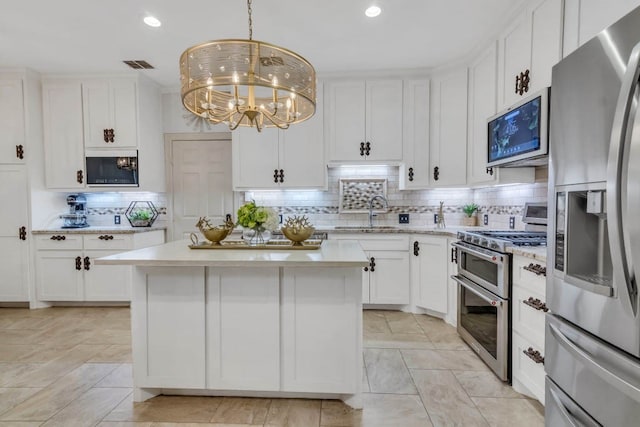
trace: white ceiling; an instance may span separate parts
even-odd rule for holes
[[[165,87],[177,87],[179,81],[178,58],[184,49],[207,40],[226,38],[248,38],[246,0],[4,0],[0,9],[0,67],[27,67],[43,73],[71,73],[118,72],[130,70],[121,60],[143,59],[155,66],[155,70],[141,71]],[[523,0],[253,0],[253,38],[288,48],[307,58],[321,75],[336,72],[409,68],[429,68],[441,66],[464,57],[499,31],[499,27]],[[374,2],[383,7],[382,15],[372,19],[364,16],[364,8]],[[147,27],[141,20],[147,14],[152,14],[164,23],[160,28]]]

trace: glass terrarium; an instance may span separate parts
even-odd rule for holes
[[[126,210],[125,215],[132,227],[150,227],[154,222],[158,216],[158,212],[152,202],[146,201],[133,201]]]

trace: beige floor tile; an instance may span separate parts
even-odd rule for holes
[[[87,338],[83,342],[86,344],[99,344],[122,345],[131,345],[131,334],[130,330],[114,329],[106,329],[104,330],[100,330],[93,333]]]
[[[391,349],[364,349],[364,357],[371,393],[418,394],[407,368],[403,360],[399,350]]]
[[[432,425],[419,397],[408,395],[363,394],[363,410],[355,410],[340,401],[323,401],[321,421],[321,426],[335,426],[390,427],[427,427]]]
[[[0,363],[0,387],[21,387],[18,384],[24,376],[29,374],[41,366],[37,364],[19,363]],[[32,383],[21,386],[24,387],[41,387],[41,385]]]
[[[51,322],[48,318],[38,317],[21,317],[21,318],[13,318],[11,324],[7,326],[7,329],[16,329],[39,330],[44,329],[49,327]]]
[[[34,394],[41,390],[40,388],[0,388],[0,415],[18,404],[22,403],[22,402],[30,397]]]
[[[396,311],[388,311],[384,314],[392,333],[415,334],[423,335],[424,333],[422,329],[416,321],[413,314]]]
[[[0,362],[40,363],[45,363],[54,360],[69,350],[68,347],[46,346],[38,344],[16,345],[3,345],[0,348]]]
[[[36,343],[37,339],[39,335],[42,331],[37,329],[0,329],[0,342],[4,345],[16,345],[31,344]]]
[[[381,333],[367,332],[364,334],[363,345],[366,348],[387,348],[410,349],[434,349],[435,347],[427,337],[423,334],[386,333]]]
[[[96,426],[101,427],[152,427],[154,423],[150,422],[140,422],[118,421],[102,421]]]
[[[413,369],[445,369],[475,371],[488,371],[487,366],[478,358],[476,354],[470,351],[446,350],[400,350],[408,368]]]
[[[43,423],[39,422],[24,422],[4,421],[0,421],[0,427],[36,427],[41,425]]]
[[[363,360],[362,373],[362,392],[369,392],[371,391],[366,370],[366,365]]]
[[[453,371],[453,373],[468,395],[472,397],[485,397],[508,398],[524,398],[521,394],[515,391],[512,387],[498,379],[493,372],[471,371]]]
[[[239,424],[233,423],[235,424],[221,423],[173,423],[159,422],[151,423],[150,427],[255,427],[255,425],[247,424]]]
[[[318,427],[320,423],[321,400],[291,399],[273,399],[269,408],[269,411],[264,425],[270,427],[285,427]]]
[[[415,319],[420,326],[423,330],[428,336],[435,334],[454,334],[457,332],[455,327],[451,326],[442,319],[431,316],[425,315],[414,315]]]
[[[67,406],[47,421],[43,426],[50,427],[64,427],[68,426],[81,427],[90,427],[96,425],[108,413],[116,407],[125,397],[131,393],[131,389],[121,388],[92,388],[72,402]]]
[[[509,427],[513,426],[526,427],[544,427],[544,417],[529,404],[526,399],[481,398],[472,398],[477,407],[492,427]]]
[[[115,369],[118,365],[102,364],[84,364],[61,378],[53,384],[44,388],[10,410],[0,416],[0,420],[15,421],[45,421],[55,414],[89,389],[95,384]]]
[[[433,344],[434,348],[444,350],[470,350],[470,348],[462,339],[456,332],[455,333],[433,334],[428,336]]]
[[[216,410],[214,416],[208,421],[213,422],[235,424],[239,423],[250,424],[256,424],[260,425],[264,424],[271,403],[271,399],[252,398],[247,398],[225,397]]]
[[[544,417],[545,412],[545,408],[539,401],[525,397],[526,402],[539,414],[543,417]]]
[[[363,310],[363,329],[365,332],[384,333],[391,333],[391,330],[387,322],[383,312],[371,310]]]
[[[487,426],[487,423],[464,390],[450,371],[442,370],[410,370],[420,394],[421,398],[434,426],[463,426],[467,427],[478,426]]]
[[[338,400],[323,400],[322,403],[320,425],[330,427],[339,426],[341,427],[362,426],[362,410],[354,409],[347,405],[343,402]]]
[[[132,395],[128,395],[115,409],[105,416],[104,421],[126,421],[149,422],[185,422],[204,423],[209,422],[224,398],[218,397],[180,396],[158,396],[144,402],[134,403],[132,399]]]
[[[118,388],[133,388],[133,381],[132,364],[122,364],[112,372],[95,385],[95,387]]]
[[[91,357],[87,362],[92,363],[132,363],[132,353],[131,344],[125,345],[110,345],[103,351]]]

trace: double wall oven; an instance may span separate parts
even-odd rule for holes
[[[511,334],[511,254],[506,251],[509,246],[533,246],[546,245],[546,204],[526,204],[523,219],[530,230],[524,231],[460,231],[457,236],[459,240],[453,244],[458,264],[458,274],[452,277],[458,284],[458,309],[457,328],[460,335],[502,381],[510,381],[511,375],[510,350]]]

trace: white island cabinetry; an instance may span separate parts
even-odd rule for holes
[[[285,397],[339,398],[354,406],[360,406],[362,358],[361,268],[369,262],[356,241],[324,241],[320,250],[224,250],[190,250],[187,241],[176,241],[167,244],[105,257],[96,262],[100,265],[133,265],[132,336],[134,375],[134,400],[141,401],[170,389],[172,394],[197,394]]]

